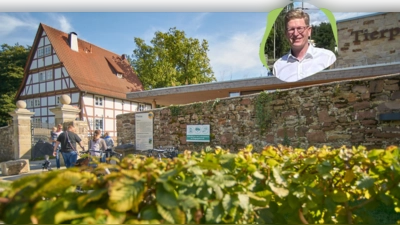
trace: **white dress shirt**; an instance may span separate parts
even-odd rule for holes
[[[333,64],[336,60],[336,56],[332,51],[321,48],[313,47],[310,43],[307,51],[303,59],[299,60],[291,54],[291,50],[290,52],[279,59],[274,63],[273,70],[274,75],[281,80],[287,82],[294,82],[302,79],[312,75],[321,71]]]

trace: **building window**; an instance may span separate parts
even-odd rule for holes
[[[95,99],[95,105],[98,106],[103,106],[103,98],[98,96],[96,96]]]
[[[52,80],[53,78],[53,73],[52,72],[54,71],[50,70],[48,70],[46,71],[46,75],[45,79],[48,80]]]
[[[42,122],[40,117],[34,117],[32,120],[32,126],[36,128],[41,128],[42,126]]]
[[[39,81],[42,82],[46,80],[46,78],[44,72],[40,72],[39,75]]]
[[[240,96],[240,92],[230,92],[229,95],[229,97],[235,97]]]
[[[40,99],[34,99],[34,106],[36,107],[40,107]]]
[[[41,123],[41,118],[40,117],[36,117],[32,119],[32,120],[34,124],[34,126],[38,127],[37,126]]]
[[[27,107],[33,108],[34,105],[32,104],[34,103],[32,99],[28,99],[27,102]]]
[[[145,104],[139,104],[138,111],[144,111],[146,108]]]
[[[46,56],[51,54],[51,46],[46,46],[44,50],[44,55]]]
[[[103,130],[103,119],[95,119],[95,129],[98,129]]]
[[[38,50],[37,57],[43,57],[44,53],[44,49],[43,48],[39,48]]]
[[[52,70],[48,70],[44,72],[39,72],[39,81],[42,82],[49,80],[52,80],[53,78],[53,72]]]

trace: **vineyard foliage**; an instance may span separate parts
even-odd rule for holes
[[[265,146],[261,152],[254,152],[251,144],[237,153],[231,153],[227,150],[207,148],[199,152],[184,151],[178,158],[160,161],[138,155],[129,155],[121,160],[117,165],[101,164],[92,171],[88,168],[73,168],[26,176],[4,187],[0,195],[0,220],[8,224],[14,223],[21,224],[34,223],[45,224],[74,223],[152,224],[159,223],[183,224],[190,223],[236,223],[245,224],[286,223],[346,224],[357,223],[377,223],[371,212],[382,206],[388,208],[383,216],[392,219],[391,223],[395,223],[399,220],[400,178],[399,149],[396,145],[383,149],[367,149],[361,146],[349,148],[343,147],[335,149],[329,147],[301,149],[281,146]],[[106,167],[111,174],[102,174]],[[81,188],[81,192],[76,191],[77,186]]]

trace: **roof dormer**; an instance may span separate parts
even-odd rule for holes
[[[116,75],[118,78],[122,78],[124,73],[124,72],[121,68],[113,59],[109,57],[105,57],[107,61],[113,70],[113,71]]]

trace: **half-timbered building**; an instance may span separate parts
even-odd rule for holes
[[[150,109],[151,105],[127,99],[126,94],[143,90],[142,84],[125,56],[116,54],[79,38],[75,32],[66,33],[41,23],[38,28],[25,69],[23,81],[16,96],[16,100],[24,100],[27,104],[27,109],[35,113],[33,117],[33,124],[51,126],[55,121],[54,115],[49,109],[59,106],[59,97],[64,94],[69,95],[71,99],[71,105],[82,109],[76,119],[88,122],[89,130],[100,129],[104,132],[109,132],[111,136],[116,137],[116,115],[125,113]]]

